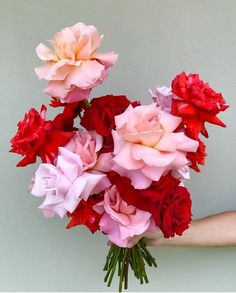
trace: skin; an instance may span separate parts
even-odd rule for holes
[[[232,246],[236,246],[236,211],[230,211],[210,216],[197,220],[193,220],[190,225],[189,229],[184,232],[182,236],[176,236],[172,238],[164,238],[161,232],[156,233],[154,237],[152,236],[144,238],[148,246],[159,246],[166,245],[164,246],[195,247],[213,247]]]

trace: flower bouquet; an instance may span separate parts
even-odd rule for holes
[[[39,208],[46,217],[65,216],[69,217],[68,229],[80,225],[86,225],[92,233],[99,231],[107,235],[110,248],[104,265],[105,277],[104,281],[110,286],[116,270],[119,277],[119,291],[128,288],[128,270],[132,270],[141,283],[148,282],[146,266],[157,266],[156,261],[145,246],[144,237],[152,235],[161,230],[165,238],[180,235],[188,228],[191,220],[191,197],[183,182],[190,179],[189,168],[200,173],[199,165],[204,165],[206,154],[205,143],[200,139],[201,134],[207,138],[206,122],[225,127],[224,123],[217,117],[218,112],[228,109],[221,93],[216,92],[196,74],[179,73],[173,80],[170,88],[158,86],[155,92],[150,91],[152,98],[149,105],[143,105],[138,101],[131,101],[124,95],[107,95],[90,99],[92,89],[103,82],[108,75],[109,68],[115,64],[118,56],[114,52],[102,53],[97,52],[102,38],[94,26],[79,23],[71,27],[64,28],[51,39],[52,50],[41,43],[36,50],[39,57],[45,64],[35,69],[37,76],[48,81],[44,92],[51,97],[50,107],[61,107],[61,112],[52,120],[46,120],[47,107],[43,104],[39,112],[32,107],[18,126],[18,131],[11,141],[12,147],[10,151],[24,156],[17,166],[22,167],[36,162],[38,156],[41,160],[30,185],[30,191],[35,196],[45,198]],[[76,127],[74,123],[77,116],[80,122],[80,128]]]

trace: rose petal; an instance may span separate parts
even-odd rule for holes
[[[39,58],[44,61],[58,61],[59,59],[53,51],[54,50],[52,50],[47,47],[42,43],[41,43],[37,46],[36,51],[36,52]]]
[[[143,173],[145,175],[150,179],[154,181],[159,181],[159,180],[164,173],[165,173],[167,169],[166,165],[165,167],[161,167],[151,166],[145,165],[141,170]]]
[[[81,88],[91,88],[98,81],[101,76],[105,66],[96,61],[87,60],[82,62],[80,66],[75,68],[69,75],[66,79],[65,81],[66,85],[68,88],[72,85],[74,85]]]
[[[130,152],[130,153],[136,161],[137,160],[143,160],[147,165],[152,166],[161,167],[166,166],[172,162],[175,158],[177,153],[173,152],[162,152],[158,150],[148,147],[142,145],[134,144],[130,146],[131,151]]]
[[[91,194],[93,194],[95,189],[97,185],[106,175],[101,173],[97,173],[83,172],[83,175],[81,175],[87,179],[87,183],[82,193],[81,194],[81,198],[85,200],[86,201]]]
[[[62,94],[63,102],[70,103],[81,101],[87,99],[89,97],[91,90],[92,89],[81,89],[77,87],[73,86],[70,89],[70,90],[68,93],[65,89],[63,96]],[[57,97],[59,97],[58,94]],[[50,92],[50,89],[49,90]]]
[[[112,153],[103,153],[99,155],[97,162],[93,168],[95,170],[103,172],[108,172],[112,170],[113,162],[112,163],[113,155]]]
[[[109,67],[115,65],[117,61],[118,57],[118,54],[116,54],[113,52],[102,53],[98,53],[96,52],[92,57],[99,60],[100,61],[106,66],[104,67]]]
[[[59,147],[59,154],[57,163],[57,167],[61,168],[61,169],[67,178],[72,180],[72,183],[82,172],[83,168],[83,164],[81,159],[80,156],[74,153],[63,147]]]
[[[67,59],[63,59],[59,61],[55,63],[56,62],[48,62],[45,64],[39,67],[37,67],[35,68],[35,72],[39,79],[43,79],[51,81],[54,80],[64,80],[71,72],[75,66],[72,64],[74,63]]]
[[[133,157],[134,153],[132,148],[133,146],[133,144],[127,142],[117,155],[113,158],[113,161],[120,166],[127,169],[128,170],[134,170],[139,169],[143,166],[143,162],[141,161],[142,160],[137,158],[133,159]]]
[[[152,182],[153,181],[143,174],[142,170],[128,170],[119,166],[115,164],[112,169],[120,175],[126,177],[127,177],[132,181],[132,185],[133,185],[135,189],[145,189],[149,187],[151,184]]]
[[[182,120],[180,117],[175,116],[163,111],[160,111],[160,122],[164,130],[168,132],[173,132],[178,126]]]

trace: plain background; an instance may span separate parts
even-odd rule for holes
[[[32,68],[41,64],[35,53],[35,48],[40,42],[44,42],[63,27],[72,25],[79,21],[95,25],[104,36],[101,52],[113,50],[120,54],[117,66],[111,69],[109,78],[95,90],[93,96],[97,96],[109,93],[127,95],[131,98],[138,99],[145,103],[150,103],[148,88],[154,89],[157,85],[170,85],[172,78],[182,71],[199,73],[203,79],[209,81],[213,88],[223,93],[231,108],[220,116],[229,127],[225,129],[215,126],[208,126],[210,137],[207,142],[208,158],[200,174],[192,173],[192,181],[188,185],[193,199],[193,217],[196,218],[223,211],[236,209],[236,159],[235,155],[236,141],[236,36],[236,0],[162,0],[135,1],[87,0],[42,0],[38,1],[28,0],[0,0],[0,81],[1,85],[0,128],[1,207],[0,214],[0,290],[9,291],[108,291],[103,282],[102,268],[107,250],[106,237],[100,234],[92,235],[82,227],[69,231],[64,228],[68,220],[57,218],[45,219],[37,208],[41,201],[29,195],[27,187],[37,165],[21,169],[14,167],[20,157],[8,153],[10,139],[16,131],[16,124],[30,107],[39,108],[42,103],[48,104],[49,99],[42,93],[45,83],[38,80]],[[150,285],[142,286],[131,276],[129,291],[235,291],[236,285],[235,270],[236,248],[172,248],[162,247],[151,249],[159,264],[158,268],[149,270]],[[111,290],[117,290],[116,277]],[[53,109],[49,109],[50,115],[54,115]]]

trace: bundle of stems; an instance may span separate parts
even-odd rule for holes
[[[106,271],[106,276],[105,274],[104,282],[106,282],[108,287],[110,287],[115,273],[118,267],[119,285],[119,292],[122,292],[123,287],[128,290],[128,278],[129,266],[133,270],[135,277],[139,280],[141,284],[149,282],[146,271],[145,265],[157,267],[157,264],[154,257],[150,253],[147,248],[143,240],[140,240],[136,245],[131,248],[123,248],[118,246],[114,244],[111,245],[110,249],[106,258],[106,262],[103,270]]]

